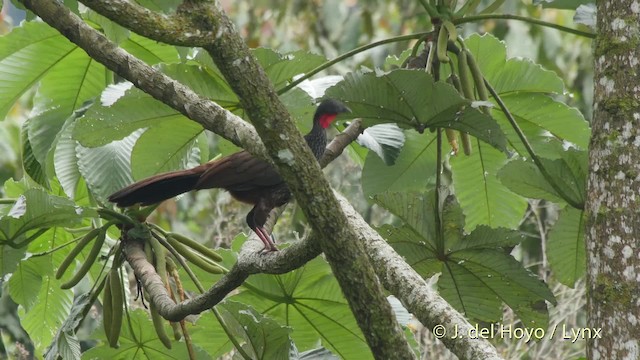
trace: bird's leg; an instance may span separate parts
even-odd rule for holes
[[[266,216],[264,216],[265,210],[257,203],[252,210],[247,214],[246,221],[249,226],[256,234],[266,247],[262,250],[265,252],[278,251],[278,250],[274,243],[271,239],[269,235],[263,226],[266,221]],[[268,214],[269,210],[265,212]]]
[[[256,227],[254,230],[255,232],[265,245],[265,249],[264,250],[265,252],[278,251],[278,250],[275,244],[267,233],[265,229],[262,227]]]

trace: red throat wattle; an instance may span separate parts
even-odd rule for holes
[[[337,116],[337,114],[322,114],[319,120],[319,125],[320,123],[321,127],[325,129],[328,128],[335,119]]]

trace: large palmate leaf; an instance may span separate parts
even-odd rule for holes
[[[590,133],[588,125],[581,113],[577,110],[550,98],[548,94],[562,94],[564,89],[561,79],[555,74],[528,60],[516,58],[506,59],[506,45],[490,34],[480,36],[475,33],[465,40],[466,46],[474,56],[485,78],[495,88],[535,149],[544,149],[544,145],[549,138],[554,138],[575,144],[581,148],[586,149]],[[511,145],[521,154],[526,154],[523,146],[500,108],[496,106],[491,110],[493,116],[507,136]]]
[[[506,142],[504,135],[495,121],[471,106],[471,102],[461,97],[451,85],[443,82],[435,82],[432,76],[423,71],[398,69],[387,73],[349,73],[344,80],[328,90],[327,95],[343,100],[352,111],[351,116],[362,118],[367,125],[379,123],[397,123],[400,127],[417,129],[422,132],[425,128],[438,127],[449,128],[466,132],[500,149],[504,149]]]
[[[458,199],[466,217],[465,229],[469,231],[474,229],[477,225],[484,224],[493,227],[500,227],[513,228],[517,227],[527,207],[527,201],[519,195],[515,194],[501,183],[496,176],[499,171],[507,161],[505,154],[479,142],[470,156],[452,156],[450,160],[453,176],[453,183]]]
[[[551,229],[547,241],[547,258],[556,278],[562,283],[568,286],[573,287],[576,281],[584,275],[586,269],[585,228],[585,212],[568,206],[560,212],[558,220]]]
[[[495,121],[471,106],[471,102],[461,97],[451,85],[443,82],[435,82],[429,73],[422,71],[399,69],[385,73],[349,73],[342,82],[326,91],[328,95],[342,100],[353,111],[350,116],[361,117],[368,124],[392,122],[403,128],[413,128],[420,132],[426,128],[439,127],[454,129],[466,132],[500,149],[504,149],[506,142],[504,135]]]
[[[406,139],[404,147],[392,166],[387,165],[381,158],[370,152],[367,156],[362,175],[362,185],[364,194],[368,196],[390,191],[423,190],[435,176],[436,162],[436,141],[435,136],[411,131],[405,132]]]
[[[364,359],[371,358],[371,354],[346,300],[343,297],[327,263],[320,258],[316,258],[301,268],[282,275],[255,275],[244,283],[245,290],[230,299],[248,303],[258,311],[293,329],[290,335],[299,350],[316,348],[319,342],[343,359]]]
[[[23,241],[24,236],[29,232],[40,229],[45,229],[56,226],[71,226],[76,225],[81,221],[83,217],[95,217],[98,215],[92,210],[79,207],[73,202],[65,198],[50,195],[43,191],[38,189],[29,189],[21,195],[11,209],[6,215],[0,216],[0,244],[12,243],[15,247],[17,239],[22,246],[27,245]]]
[[[549,317],[543,300],[555,302],[553,295],[543,283],[537,279],[518,262],[504,251],[503,247],[512,247],[522,240],[521,234],[517,231],[504,228],[490,228],[484,225],[478,226],[468,234],[464,232],[464,216],[460,207],[451,195],[445,199],[442,211],[442,230],[439,236],[432,226],[424,226],[424,222],[433,224],[433,220],[425,221],[424,217],[432,217],[435,196],[433,191],[428,193],[389,193],[376,196],[376,202],[401,218],[406,223],[399,227],[385,225],[377,230],[423,277],[428,277],[440,272],[438,286],[442,294],[451,304],[471,318],[489,322],[500,321],[502,314],[502,303],[508,304],[526,325],[546,326]]]

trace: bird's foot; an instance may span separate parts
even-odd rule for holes
[[[267,253],[271,252],[278,251],[278,250],[275,244],[271,239],[271,238],[267,233],[265,229],[261,227],[256,227],[255,232],[257,236],[258,236],[265,246],[265,247],[262,251],[262,253]]]

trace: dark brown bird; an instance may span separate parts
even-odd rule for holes
[[[227,190],[235,199],[255,206],[246,216],[246,222],[262,241],[267,251],[278,250],[263,227],[271,210],[287,203],[291,198],[291,192],[274,167],[267,162],[254,157],[246,151],[241,151],[191,169],[176,171],[153,176],[130,185],[111,195],[108,199],[120,207],[126,207],[138,204],[145,206],[157,203],[189,191],[202,189],[221,188]],[[327,142],[325,129],[331,124],[338,114],[350,111],[345,105],[335,100],[329,99],[323,101],[318,107],[314,115],[312,130],[304,137],[317,160],[321,157],[325,150]]]

